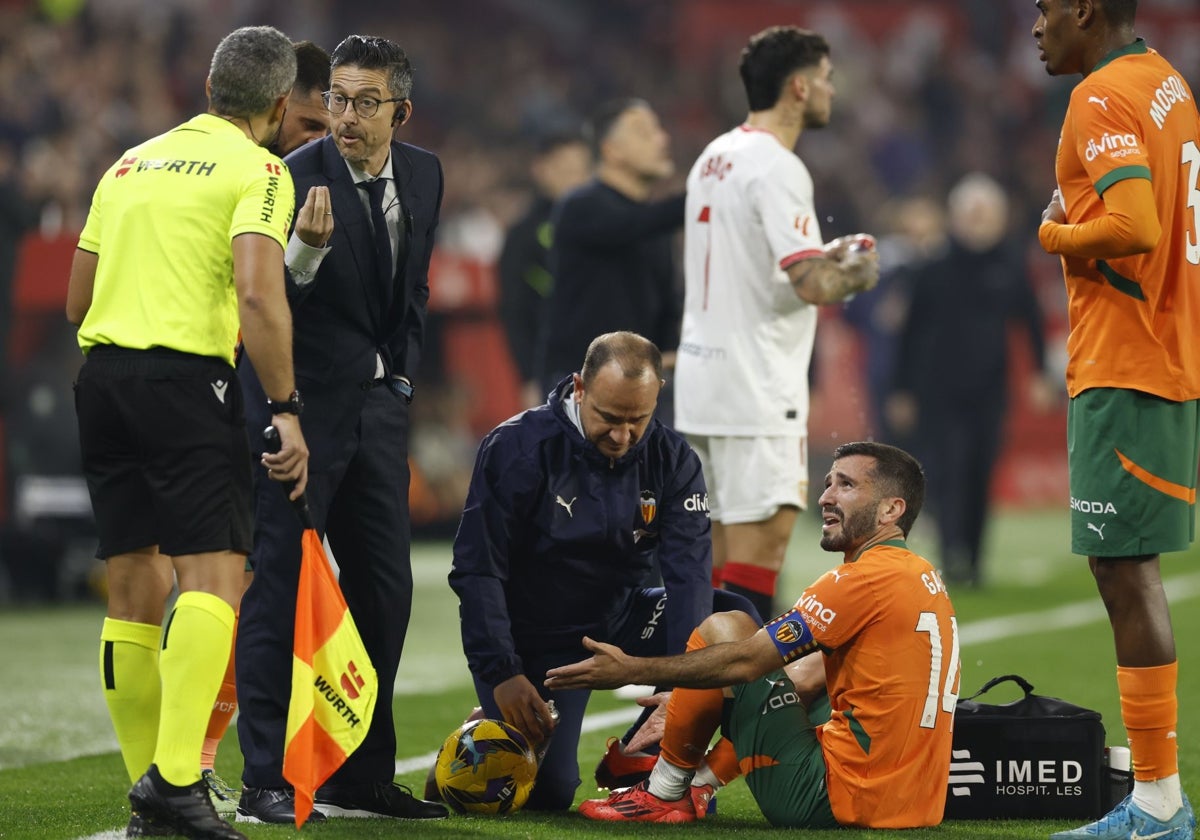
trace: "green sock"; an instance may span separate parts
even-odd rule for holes
[[[158,648],[162,630],[160,626],[105,618],[102,629],[99,663],[104,695],[127,772],[132,784],[145,773],[153,758],[157,739],[161,693]]]
[[[164,780],[173,785],[186,786],[199,780],[201,753],[211,710],[229,661],[235,618],[234,610],[223,599],[208,593],[190,591],[180,594],[167,620],[159,662],[162,679],[162,702],[154,761]]]

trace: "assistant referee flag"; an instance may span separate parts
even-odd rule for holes
[[[302,561],[297,595],[291,696],[287,722],[283,776],[295,789],[295,826],[300,829],[312,811],[314,793],[362,742],[369,728],[378,692],[377,677],[315,531],[308,522],[302,536]]]

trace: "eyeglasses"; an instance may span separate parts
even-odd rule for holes
[[[381,104],[388,102],[403,102],[407,97],[397,97],[380,100],[373,97],[363,96],[349,98],[342,94],[327,91],[322,93],[322,101],[328,111],[333,114],[341,114],[345,112],[348,105],[353,107],[358,116],[365,118],[371,118],[377,113]]]

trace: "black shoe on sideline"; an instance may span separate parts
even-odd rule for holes
[[[184,787],[172,785],[163,779],[156,765],[152,765],[128,793],[135,816],[127,830],[127,836],[147,836],[129,833],[130,829],[140,831],[166,829],[192,840],[247,840],[247,838],[219,817],[208,795],[208,786],[201,780]]]
[[[257,788],[248,786],[243,788],[237,808],[235,821],[246,823],[295,824],[295,800],[293,790],[284,788]],[[309,815],[307,822],[324,822],[325,816],[315,809]]]
[[[161,824],[145,817],[135,811],[131,815],[126,831],[126,838],[161,837],[177,837],[175,830],[170,826]]]
[[[448,817],[448,809],[437,803],[416,799],[409,788],[392,783],[378,783],[371,785],[324,785],[315,794],[315,807],[328,817],[346,817],[367,818],[380,817],[415,820],[438,819]]]

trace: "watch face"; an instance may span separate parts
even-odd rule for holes
[[[303,401],[299,391],[293,391],[287,401],[276,401],[268,399],[268,406],[272,413],[289,413],[297,415],[301,415],[303,408]]]

